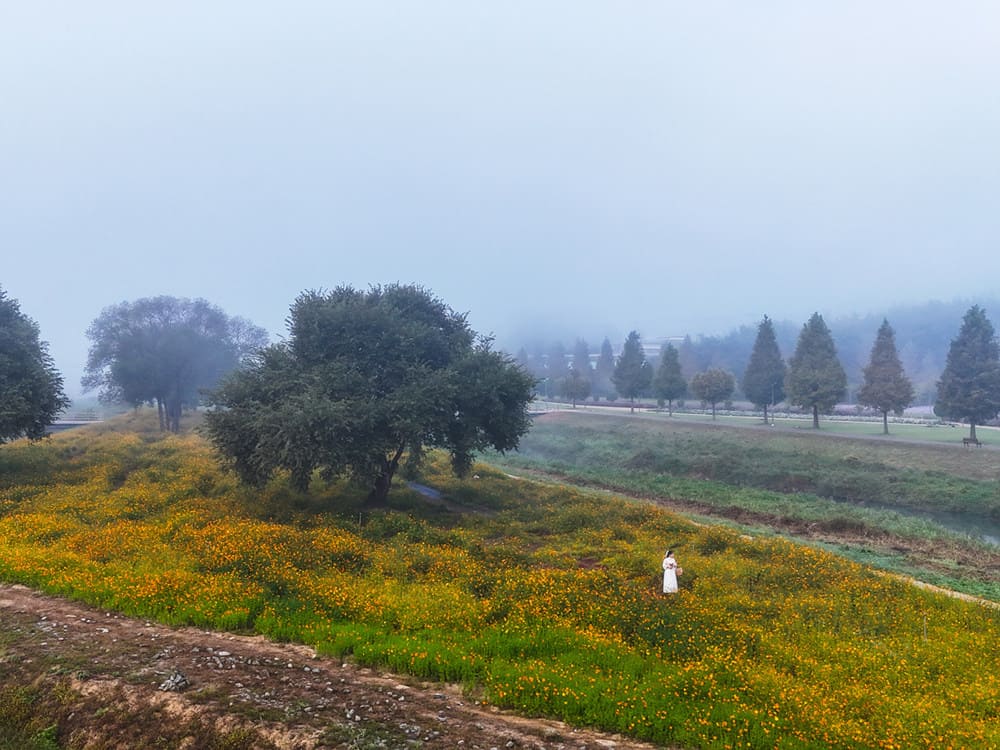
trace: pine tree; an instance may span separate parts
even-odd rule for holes
[[[912,383],[906,376],[897,351],[894,331],[885,318],[878,331],[870,356],[869,363],[863,370],[864,381],[858,395],[858,403],[880,410],[883,417],[883,433],[888,435],[888,412],[892,411],[898,415],[912,402],[914,394]]]
[[[846,374],[838,358],[833,338],[821,315],[814,313],[808,322],[802,327],[795,351],[790,361],[785,386],[787,397],[791,404],[812,410],[814,428],[819,429],[819,412],[830,413],[838,401],[845,394],[847,382]]]
[[[630,399],[630,412],[634,413],[635,398],[643,394],[650,385],[652,378],[651,368],[644,355],[639,334],[633,330],[627,337],[613,374],[612,381],[618,393]]]
[[[611,401],[616,395],[612,380],[615,368],[615,359],[611,343],[607,337],[602,342],[601,351],[594,370],[593,389],[595,396],[602,396]]]
[[[577,371],[577,373],[588,381],[592,387],[593,375],[593,369],[590,362],[590,351],[587,343],[583,338],[578,338],[575,343],[572,361],[572,369]]]
[[[569,374],[569,368],[567,365],[565,348],[561,341],[555,341],[550,347],[546,361],[547,373],[549,380],[549,385],[548,392],[553,395],[562,393],[564,389],[564,382]]]
[[[751,355],[743,377],[742,386],[745,396],[758,408],[762,408],[764,413],[764,423],[768,424],[768,407],[785,399],[784,386],[787,369],[780,352],[776,339],[772,321],[765,315],[758,327],[757,335]]]
[[[994,329],[981,308],[977,305],[969,309],[963,319],[963,323],[958,335],[951,343],[945,368],[937,385],[937,398],[934,408],[936,414],[947,419],[968,421],[970,428],[970,440],[976,440],[976,426],[996,417],[1000,410],[1000,357]]]
[[[671,417],[673,401],[682,397],[686,394],[688,385],[682,374],[678,351],[673,345],[668,343],[662,349],[660,362],[652,383],[653,391],[661,407],[665,401],[668,405],[668,412]]]

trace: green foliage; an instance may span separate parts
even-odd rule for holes
[[[751,355],[742,380],[742,388],[745,396],[756,406],[764,410],[764,418],[766,423],[768,407],[781,402],[785,399],[784,383],[787,373],[787,369],[779,349],[772,321],[765,315],[759,326]]]
[[[735,389],[735,380],[731,373],[718,369],[713,368],[695,375],[691,382],[691,390],[701,401],[711,404],[713,420],[715,418],[716,406],[719,402],[727,401],[732,395]]]
[[[327,294],[306,291],[293,303],[289,320],[289,341],[266,349],[262,356],[228,378],[211,398],[216,408],[206,416],[207,435],[244,482],[260,487],[279,470],[288,471],[296,488],[306,490],[317,469],[325,480],[347,475],[369,489],[369,501],[383,503],[405,454],[412,470],[419,464],[427,447],[447,449],[455,472],[463,476],[470,468],[475,453],[488,447],[501,451],[512,450],[529,427],[527,406],[532,397],[533,379],[509,358],[492,350],[490,339],[478,339],[464,318],[419,286],[390,285],[362,292],[343,286]]]
[[[672,415],[673,400],[682,398],[687,392],[688,385],[682,374],[678,351],[673,345],[669,343],[662,349],[660,362],[652,382],[652,390],[661,406],[666,402]]]
[[[1000,355],[994,329],[981,307],[973,306],[965,315],[958,335],[951,343],[945,369],[938,383],[937,400],[934,407],[935,413],[945,418],[968,421],[971,428],[971,436],[975,438],[975,426],[995,417],[1000,411]]]
[[[591,380],[574,366],[570,371],[569,376],[564,379],[562,388],[563,394],[566,398],[569,398],[574,406],[579,401],[585,400],[591,394]]]
[[[155,403],[160,409],[162,429],[178,432],[182,409],[200,404],[202,389],[214,387],[224,375],[266,343],[266,332],[241,318],[230,318],[219,308],[202,299],[191,300],[160,296],[118,304],[104,309],[86,331],[91,343],[83,385],[87,390],[99,388],[101,400],[108,402],[121,402],[136,406]]]
[[[894,332],[887,320],[883,320],[871,352],[869,363],[864,369],[864,382],[858,394],[858,403],[877,409],[883,414],[883,433],[888,434],[888,412],[893,411],[899,416],[912,401],[914,393],[912,384],[905,374],[896,349]]]
[[[604,397],[609,400],[614,399],[616,395],[613,379],[615,368],[615,360],[611,343],[606,337],[602,343],[600,353],[594,369],[594,379],[593,392],[596,397]]]
[[[847,381],[845,372],[837,357],[836,348],[831,335],[821,315],[816,312],[802,328],[795,351],[790,361],[785,386],[788,399],[794,405],[810,409],[813,414],[813,426],[819,428],[819,413],[830,413],[838,401],[845,394]]]
[[[640,336],[636,331],[631,331],[624,342],[622,353],[618,359],[611,379],[618,393],[630,399],[634,406],[635,399],[646,392],[652,381],[652,369],[646,360],[642,347]]]
[[[40,340],[38,325],[21,312],[19,305],[0,287],[0,442],[24,436],[34,440],[44,437],[47,428],[61,411],[70,404],[63,391],[63,380],[55,368],[46,343]]]
[[[7,685],[0,688],[0,750],[56,750],[60,747],[57,741],[55,726],[44,723],[44,718],[38,715],[37,701],[39,697],[37,689],[16,685]]]

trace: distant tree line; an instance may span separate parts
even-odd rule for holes
[[[717,342],[711,358],[699,351],[688,336],[677,346],[668,341],[661,348],[657,363],[648,359],[637,331],[629,332],[616,357],[610,341],[605,337],[597,360],[593,363],[587,341],[577,338],[571,361],[561,343],[556,341],[546,352],[530,355],[524,347],[517,354],[518,363],[536,378],[538,396],[567,399],[574,405],[587,398],[612,400],[627,399],[633,412],[638,398],[654,398],[672,414],[674,404],[690,394],[711,410],[714,419],[718,404],[729,404],[737,393],[761,410],[766,424],[775,405],[783,402],[811,414],[814,427],[819,428],[821,414],[828,414],[848,396],[848,377],[832,333],[821,315],[815,312],[802,327],[786,363],[775,324],[767,315],[758,325],[737,378],[733,369],[716,363],[724,361]],[[971,440],[975,440],[975,426],[994,419],[1000,411],[1000,364],[995,333],[982,308],[975,305],[966,312],[959,335],[953,339],[943,368],[934,384],[936,415],[969,423]],[[884,433],[888,434],[888,413],[900,414],[915,401],[916,389],[904,366],[893,328],[884,317],[859,372],[861,376],[854,395],[856,403],[881,414]],[[730,340],[743,339],[743,329]]]
[[[392,285],[361,292],[348,287],[302,294],[291,308],[288,342],[268,346],[265,332],[245,319],[229,316],[209,302],[161,296],[106,307],[86,331],[91,343],[83,384],[108,402],[156,406],[162,430],[177,431],[184,408],[210,405],[206,431],[224,459],[244,481],[260,485],[278,471],[287,472],[295,486],[304,491],[317,474],[327,481],[346,476],[369,486],[369,501],[382,502],[398,469],[418,466],[427,447],[447,449],[456,474],[468,472],[476,451],[489,447],[502,451],[514,448],[529,425],[527,409],[533,396],[565,399],[575,405],[585,399],[626,400],[633,411],[638,399],[651,398],[669,410],[690,395],[715,412],[738,394],[762,410],[765,422],[776,404],[785,403],[811,414],[814,426],[853,390],[856,402],[880,413],[887,433],[889,412],[899,414],[922,393],[907,366],[921,337],[911,334],[901,348],[894,329],[884,317],[864,358],[859,356],[860,328],[844,326],[851,353],[847,368],[829,327],[817,312],[802,326],[792,347],[787,328],[765,316],[755,329],[742,329],[726,338],[666,342],[655,357],[648,357],[637,330],[629,333],[617,353],[607,337],[593,356],[587,341],[577,338],[570,352],[559,341],[529,354],[523,347],[515,359],[492,349],[492,339],[477,336],[459,314],[419,286]],[[0,288],[0,442],[19,437],[38,438],[69,402],[37,327]],[[933,382],[934,410],[942,418],[969,423],[971,441],[976,441],[976,428],[1000,414],[1000,355],[995,331],[981,306],[971,306]],[[942,307],[929,306],[935,313],[922,329],[940,331]],[[923,380],[934,357],[928,349],[915,367]],[[853,386],[847,373],[860,372]]]

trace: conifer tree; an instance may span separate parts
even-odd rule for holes
[[[672,417],[672,407],[674,400],[682,397],[686,394],[688,385],[682,374],[678,350],[671,344],[667,343],[662,349],[660,362],[652,383],[653,391],[661,407],[665,402],[668,406],[668,414]]]
[[[868,365],[863,370],[864,381],[858,395],[858,403],[874,408],[881,412],[883,419],[883,433],[889,435],[888,414],[891,410],[899,416],[912,401],[914,394],[912,383],[906,376],[897,351],[894,331],[885,318],[878,331],[871,353]]]
[[[600,354],[595,366],[593,382],[593,391],[596,396],[603,396],[610,401],[616,396],[612,379],[615,368],[615,359],[611,343],[607,337],[602,342]]]
[[[634,414],[634,405],[636,397],[640,396],[649,388],[652,378],[651,368],[645,357],[639,334],[633,330],[627,337],[613,374],[612,381],[619,394],[630,399],[630,412]]]
[[[945,368],[937,385],[937,398],[934,408],[935,414],[944,418],[967,421],[970,426],[970,439],[976,440],[976,426],[996,417],[1000,410],[1000,357],[994,329],[983,309],[976,305],[966,312],[958,336],[951,342]]]
[[[579,375],[586,379],[588,383],[592,383],[593,377],[593,369],[590,362],[590,351],[587,343],[583,338],[578,338],[575,343],[572,361],[572,369],[576,370]]]
[[[780,402],[785,398],[784,385],[787,369],[780,352],[776,339],[772,321],[765,315],[758,327],[757,335],[749,361],[743,377],[742,386],[745,396],[758,408],[762,408],[764,413],[764,423],[768,424],[768,407]]]
[[[568,376],[569,370],[566,360],[566,350],[561,341],[554,341],[548,352],[546,365],[548,376],[552,382],[553,389],[558,389],[562,381]]]
[[[838,401],[845,394],[847,382],[846,374],[838,358],[833,338],[821,315],[814,313],[808,322],[802,327],[795,351],[790,361],[785,384],[787,398],[791,404],[812,410],[814,428],[819,429],[819,412],[830,413]]]

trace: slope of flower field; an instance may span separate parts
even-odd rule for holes
[[[0,448],[0,578],[135,615],[207,627],[257,632],[429,679],[462,683],[494,704],[673,745],[716,748],[817,748],[1000,747],[1000,613],[992,608],[922,591],[826,553],[775,539],[752,539],[718,528],[698,526],[648,505],[513,479],[481,465],[476,478],[458,482],[441,465],[431,465],[420,481],[443,490],[443,503],[397,487],[386,510],[364,512],[360,494],[343,487],[298,496],[279,481],[261,492],[246,491],[217,469],[209,446],[196,435],[160,437],[133,416],[113,428],[70,431],[38,445],[17,443]],[[685,570],[679,595],[659,595],[659,561],[670,545]]]

